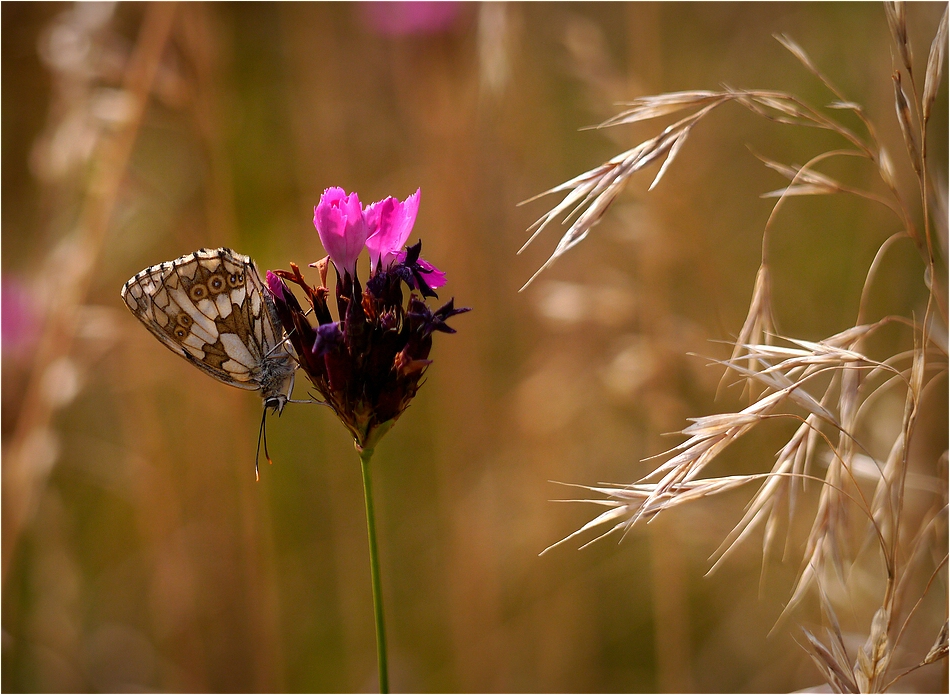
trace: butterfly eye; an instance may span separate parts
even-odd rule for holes
[[[228,278],[228,283],[231,288],[235,288],[241,286],[244,282],[244,273],[231,273]]]
[[[206,297],[208,293],[206,287],[202,284],[199,283],[192,286],[189,291],[189,295],[191,299],[195,301],[203,299]]]
[[[225,287],[225,281],[223,277],[219,275],[214,275],[209,278],[208,282],[208,286],[212,293],[218,293],[222,291]]]

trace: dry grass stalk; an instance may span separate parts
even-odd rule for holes
[[[946,268],[934,259],[931,202],[942,197],[932,195],[927,161],[926,128],[938,90],[947,41],[946,11],[931,46],[922,96],[916,86],[904,5],[886,2],[885,13],[901,63],[893,75],[896,114],[920,190],[920,209],[915,212],[899,194],[893,165],[860,105],[848,99],[820,72],[801,47],[786,36],[775,37],[837,97],[828,108],[857,114],[867,134],[860,136],[827,113],[806,104],[790,93],[757,90],[687,91],[640,98],[598,127],[611,127],[691,111],[656,136],[545,193],[564,193],[564,198],[533,225],[529,244],[558,216],[571,224],[538,274],[588,235],[633,174],[654,162],[661,162],[651,188],[664,176],[694,126],[719,106],[734,102],[778,124],[814,126],[837,133],[848,146],[820,154],[801,167],[761,158],[765,165],[791,181],[786,187],[764,194],[777,200],[763,234],[763,254],[748,313],[729,359],[721,362],[727,374],[745,381],[752,403],[740,411],[695,418],[681,433],[686,441],[662,454],[663,460],[636,483],[579,486],[604,498],[580,500],[608,508],[551,548],[594,530],[599,534],[589,544],[675,507],[754,482],[760,483],[744,514],[714,555],[713,570],[759,527],[763,530],[763,561],[778,542],[780,529],[804,521],[798,500],[808,481],[817,482],[817,503],[801,557],[801,569],[783,615],[790,612],[816,588],[827,628],[824,640],[805,629],[806,648],[825,680],[837,692],[883,692],[909,672],[947,657],[946,623],[926,656],[894,677],[897,647],[923,596],[908,613],[900,608],[915,576],[929,560],[934,566],[925,594],[938,574],[945,577],[947,492],[940,461],[922,461],[932,477],[919,487],[931,490],[932,510],[921,517],[906,514],[907,488],[910,472],[910,449],[930,384],[946,384]],[[767,232],[785,201],[796,196],[847,193],[887,206],[903,229],[882,242],[865,278],[858,316],[853,326],[818,342],[786,337],[777,346],[772,317]],[[926,268],[922,280],[929,293],[924,317],[892,315],[866,320],[868,288],[878,282],[882,257],[901,239],[913,240]],[[877,554],[883,592],[868,628],[866,642],[853,658],[848,653],[834,609],[821,585],[835,581],[847,591],[850,574],[869,552]],[[703,469],[730,445],[765,421],[791,418],[800,422],[767,473],[702,478]],[[904,405],[898,432],[885,456],[877,455],[862,441],[862,432],[876,426],[874,402],[893,389],[904,389]],[[883,196],[832,178],[815,168],[826,160],[840,156],[859,156],[870,161],[889,194]],[[885,325],[905,326],[913,337],[914,349],[876,359],[869,354],[869,338]],[[913,224],[916,216],[923,217],[922,231]]]
[[[56,245],[45,260],[47,269],[42,276],[52,279],[42,336],[34,353],[31,373],[12,436],[4,452],[3,480],[4,484],[3,575],[5,579],[15,549],[59,453],[53,420],[63,405],[44,384],[57,382],[49,377],[57,365],[73,365],[72,351],[81,327],[76,318],[95,276],[96,262],[103,249],[114,213],[118,205],[123,181],[171,32],[176,12],[174,5],[156,2],[146,9],[137,42],[123,67],[123,94],[128,103],[117,124],[97,123],[92,140],[95,146],[81,159],[92,173],[80,186],[83,203],[75,229]],[[108,21],[113,13],[110,7],[85,11],[105,11],[102,21]],[[71,170],[60,171],[50,166],[59,176],[69,174]],[[77,108],[89,109],[89,103],[82,102]],[[91,57],[101,52],[89,50]]]
[[[765,118],[780,123],[815,127],[835,132],[856,148],[848,153],[878,161],[878,152],[844,125],[807,105],[792,94],[774,91],[726,89],[722,91],[691,91],[639,98],[629,104],[631,108],[604,122],[598,128],[610,127],[641,122],[692,108],[697,110],[664,129],[660,134],[615,157],[601,165],[530,199],[526,203],[549,194],[567,192],[561,202],[536,221],[529,229],[532,233],[519,254],[555,219],[566,213],[564,223],[574,219],[550,257],[522,288],[526,288],[544,270],[583,239],[598,222],[633,174],[658,161],[661,165],[650,186],[651,191],[659,183],[685,142],[693,127],[721,105],[734,102]]]

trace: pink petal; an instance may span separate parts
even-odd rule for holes
[[[366,241],[366,246],[370,254],[371,262],[373,267],[379,267],[382,257],[388,257],[392,249],[391,221],[394,209],[398,202],[395,198],[390,197],[367,206],[364,212],[370,234]]]
[[[418,263],[423,270],[423,278],[428,286],[432,289],[438,289],[446,284],[446,274],[428,262],[420,258]]]
[[[397,249],[401,249],[408,240],[417,217],[420,201],[421,189],[417,189],[416,192],[408,197],[405,202],[397,206],[393,216],[394,238],[398,239]]]
[[[335,187],[327,189],[321,197],[320,203],[314,208],[314,224],[322,242],[338,272],[346,272],[355,277],[357,259],[365,243],[368,231],[358,196],[355,192],[348,195],[340,188]]]
[[[370,229],[370,235],[366,242],[374,266],[378,267],[381,262],[391,266],[397,254],[405,245],[410,235],[418,213],[421,193],[421,188],[402,202],[390,197],[366,207],[365,215]]]

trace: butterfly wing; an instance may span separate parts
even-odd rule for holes
[[[274,371],[285,377],[293,372],[293,358],[281,342],[283,336],[274,317],[273,306],[252,259],[227,249],[202,250],[144,270],[129,280],[120,292],[130,310],[164,345],[219,381],[242,389],[255,390],[262,389],[262,380],[270,382]]]

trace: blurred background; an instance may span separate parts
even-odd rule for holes
[[[799,548],[760,576],[760,537],[708,578],[709,556],[740,517],[751,489],[694,504],[627,535],[578,550],[581,541],[538,553],[584,524],[601,508],[550,502],[584,495],[558,483],[632,482],[650,469],[643,459],[674,445],[688,418],[742,407],[735,388],[715,395],[720,372],[689,352],[723,358],[745,318],[771,203],[759,194],[784,186],[751,152],[791,164],[840,144],[832,135],[770,123],[738,108],[724,108],[700,124],[656,190],[646,193],[656,168],[635,179],[588,240],[518,293],[557,243],[555,228],[517,257],[526,230],[556,199],[517,204],[652,136],[666,123],[580,132],[617,112],[616,102],[665,91],[735,87],[784,89],[820,106],[832,97],[771,35],[789,34],[850,98],[864,105],[907,183],[912,177],[894,115],[891,42],[882,6],[876,4],[270,3],[2,3],[2,383],[3,505],[2,689],[11,691],[371,691],[376,685],[372,606],[359,464],[346,432],[327,409],[301,404],[268,421],[271,465],[255,484],[253,462],[261,404],[256,395],[219,385],[162,347],[122,305],[118,290],[138,270],[203,247],[232,246],[266,269],[313,262],[325,255],[311,223],[313,207],[329,185],[357,191],[364,202],[423,190],[415,233],[450,281],[440,294],[474,310],[453,320],[458,335],[437,336],[426,384],[376,453],[374,476],[393,688],[405,691],[789,691],[820,683],[792,620],[774,627],[798,568]],[[780,331],[816,340],[852,325],[867,265],[897,223],[858,199],[824,197],[791,201],[772,232],[773,297]],[[921,315],[926,297],[919,261],[909,247],[888,257],[888,289],[874,293],[875,311]],[[767,471],[789,424],[729,450],[716,471]],[[943,4],[910,7],[911,41],[924,62]],[[945,379],[918,436],[933,450],[947,447]],[[942,88],[932,130],[935,174],[946,182],[947,100]],[[945,662],[906,684],[946,691]],[[873,187],[871,168],[849,160],[834,174]],[[934,633],[929,623],[906,646],[926,652]]]

